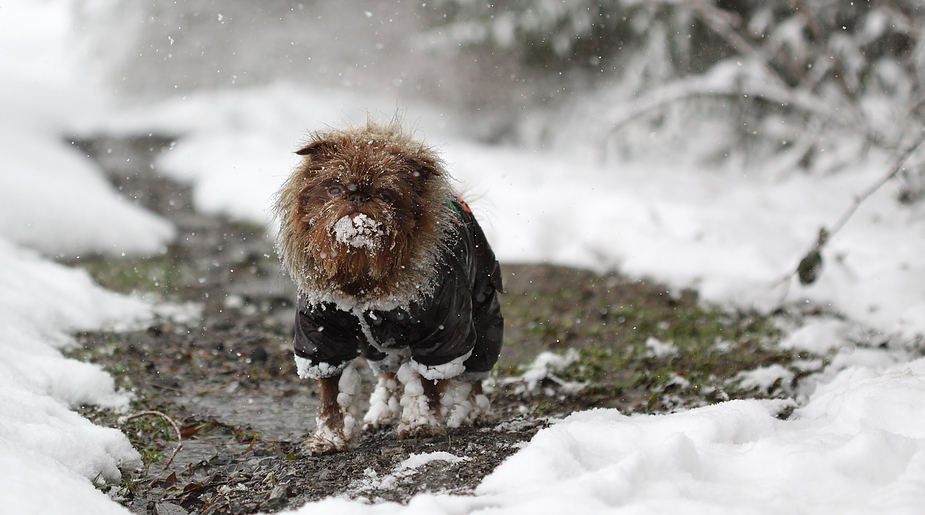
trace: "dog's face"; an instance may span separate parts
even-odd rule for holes
[[[429,149],[392,129],[370,126],[366,128],[320,134],[296,153],[304,158],[280,193],[277,210],[281,223],[280,247],[291,273],[296,276],[301,274],[316,287],[332,288],[342,294],[357,298],[381,294],[402,279],[403,272],[422,250],[421,245],[431,244],[439,231],[439,211],[444,200],[446,186],[439,162]]]

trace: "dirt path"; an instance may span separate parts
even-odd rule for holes
[[[183,439],[182,449],[166,464],[177,443],[176,432],[164,417],[145,415],[119,425],[117,415],[85,407],[83,413],[99,424],[121,427],[144,456],[146,470],[128,473],[123,483],[106,489],[135,513],[154,514],[272,512],[333,496],[404,502],[419,492],[470,493],[482,479],[553,418],[587,407],[617,407],[626,412],[658,412],[722,401],[732,396],[786,396],[790,385],[783,384],[764,392],[738,392],[726,380],[738,371],[772,363],[789,363],[795,356],[779,352],[767,343],[775,337],[766,320],[747,314],[732,315],[700,310],[694,292],[672,293],[658,285],[554,267],[503,265],[507,292],[502,298],[506,322],[505,348],[498,369],[502,377],[517,374],[517,365],[529,362],[544,350],[580,349],[585,358],[562,373],[589,383],[580,395],[568,394],[557,381],[540,382],[538,390],[525,392],[522,384],[499,383],[492,396],[498,421],[487,427],[452,430],[437,437],[399,440],[388,430],[363,433],[355,450],[322,457],[304,455],[299,445],[313,429],[317,395],[312,385],[297,378],[291,356],[294,289],[282,272],[265,229],[193,210],[190,187],[157,176],[153,161],[170,143],[170,139],[152,136],[131,139],[98,137],[73,142],[108,173],[113,183],[128,197],[174,221],[180,232],[176,242],[160,256],[136,260],[86,257],[73,264],[87,268],[102,285],[119,291],[152,293],[175,308],[145,330],[119,333],[85,333],[77,336],[82,345],[72,356],[103,364],[121,386],[135,392],[134,412],[159,411],[177,423]],[[655,335],[679,347],[675,355],[652,356],[646,342]],[[409,467],[408,458],[444,451],[458,458]],[[370,371],[359,359],[358,369],[370,385]]]
[[[452,430],[439,437],[399,440],[388,430],[364,433],[354,450],[324,457],[305,456],[299,445],[313,429],[317,395],[311,384],[298,379],[290,354],[295,291],[280,270],[271,242],[261,229],[193,210],[190,188],[151,174],[154,157],[170,144],[167,138],[150,137],[133,139],[97,138],[74,143],[105,169],[113,182],[126,196],[174,221],[181,236],[163,255],[149,259],[118,262],[96,257],[84,258],[75,264],[88,268],[105,286],[124,291],[155,291],[163,301],[194,304],[142,331],[119,333],[85,333],[77,336],[83,347],[76,356],[104,364],[122,386],[133,390],[137,398],[133,410],[163,412],[179,425],[184,445],[164,471],[163,465],[176,447],[177,435],[166,419],[153,415],[135,418],[121,426],[146,458],[147,468],[110,490],[136,513],[240,513],[271,512],[332,496],[362,497],[373,500],[405,501],[418,492],[468,492],[544,423],[515,413],[513,406],[498,406],[499,422],[489,427]],[[446,451],[462,459],[453,462],[435,460],[414,469],[401,466],[410,456]],[[116,415],[87,408],[83,412],[99,423],[117,425]],[[358,369],[370,385],[370,371],[361,361]]]

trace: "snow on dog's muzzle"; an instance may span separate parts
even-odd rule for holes
[[[354,216],[346,215],[333,224],[332,231],[335,237],[336,241],[352,247],[359,248],[367,247],[372,250],[376,249],[380,246],[381,238],[387,233],[382,228],[382,224],[367,215],[361,213]]]

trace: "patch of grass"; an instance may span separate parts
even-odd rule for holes
[[[119,333],[97,332],[85,332],[74,335],[78,345],[65,350],[64,355],[72,359],[87,362],[92,362],[104,364],[107,372],[113,377],[117,388],[128,391],[135,391],[137,386],[135,382],[143,377],[142,370],[151,363],[145,358],[145,350],[130,344],[119,338]]]
[[[153,292],[164,294],[180,292],[188,287],[189,283],[183,272],[184,255],[175,247],[171,246],[163,253],[157,256],[142,258],[133,257],[117,258],[96,255],[87,257],[82,257],[69,263],[86,269],[97,283],[105,288],[122,293]]]
[[[532,406],[534,411],[546,413],[570,408],[571,403],[587,406],[615,407],[632,412],[668,411],[680,407],[691,407],[726,400],[732,397],[779,396],[789,394],[788,384],[767,392],[739,390],[733,378],[740,372],[775,364],[787,366],[799,355],[778,348],[779,332],[769,318],[753,313],[728,313],[720,309],[703,306],[693,291],[672,292],[663,286],[645,281],[632,281],[615,274],[600,275],[591,272],[550,266],[530,267],[504,266],[507,293],[502,298],[508,339],[499,368],[501,374],[512,374],[543,350],[563,353],[570,348],[579,350],[579,360],[560,373],[561,379],[588,384],[576,399],[568,400],[560,396],[552,406]],[[649,340],[655,345],[670,345],[661,355],[648,345]]]
[[[96,424],[103,426],[117,428],[127,436],[132,445],[140,454],[145,467],[163,462],[176,445],[177,436],[168,421],[159,416],[141,416],[124,420],[120,420],[121,415],[109,410],[93,406],[84,406],[79,408],[79,413]],[[169,411],[164,406],[154,405],[147,400],[133,402],[128,414],[154,410],[161,411],[170,416]]]
[[[160,254],[149,257],[115,257],[99,255],[90,255],[66,261],[65,264],[86,269],[98,284],[108,289],[123,293],[155,293],[177,300],[202,300],[202,291],[232,282],[264,277],[277,272],[276,255],[265,241],[264,228],[254,223],[223,220],[218,228],[198,233],[194,231],[163,250]]]
[[[165,458],[164,451],[165,447],[176,444],[176,435],[171,435],[171,426],[164,418],[155,416],[145,416],[131,419],[121,425],[121,429],[128,437],[134,448],[141,454],[142,460],[146,465],[162,462]]]

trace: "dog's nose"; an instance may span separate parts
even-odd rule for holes
[[[366,194],[359,192],[355,192],[348,194],[348,200],[355,204],[353,205],[359,206],[369,200],[369,198]]]

